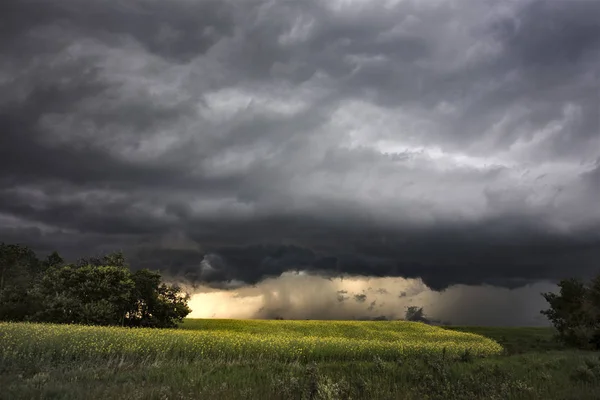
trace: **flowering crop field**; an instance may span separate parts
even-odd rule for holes
[[[280,361],[372,361],[374,357],[385,360],[445,353],[449,356],[458,356],[467,352],[474,356],[484,356],[498,354],[503,348],[491,339],[473,334],[446,330],[441,328],[414,322],[294,321],[187,320],[180,329],[132,329],[128,328],[19,323],[0,323],[0,357],[4,359],[24,359],[56,361],[115,359],[134,361],[172,360],[177,361],[217,360],[222,361],[265,360]]]
[[[345,399],[463,399],[600,399],[600,360],[596,354],[564,349],[550,343],[551,331],[535,328],[504,328],[458,327],[450,329],[409,322],[369,321],[295,321],[187,320],[177,329],[144,329],[0,322],[0,400],[39,399],[199,399],[322,400]]]

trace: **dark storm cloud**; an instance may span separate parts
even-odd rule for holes
[[[518,65],[529,67],[544,68],[551,68],[558,65],[569,68],[582,66],[578,63],[597,52],[600,41],[600,22],[595,17],[600,11],[600,4],[595,1],[577,1],[572,3],[562,2],[550,2],[537,0],[530,2],[525,2],[516,21],[510,22],[506,20],[496,26],[497,32],[506,43],[507,50],[514,55],[513,62]]]
[[[329,1],[307,0],[288,2],[247,1],[86,1],[59,1],[7,1],[0,6],[0,240],[29,243],[43,253],[56,248],[73,258],[107,249],[124,249],[134,265],[155,268],[194,283],[205,282],[221,287],[250,284],[294,270],[327,277],[354,275],[419,278],[435,290],[455,284],[489,284],[509,287],[593,272],[600,257],[600,166],[600,94],[598,66],[600,61],[600,4],[596,1],[547,2]],[[340,292],[334,300],[344,304],[347,296]]]
[[[234,27],[230,7],[226,2],[216,1],[189,1],[179,2],[175,8],[161,1],[115,1],[107,2],[96,0],[86,2],[84,8],[77,0],[65,0],[57,2],[50,2],[39,0],[9,0],[0,5],[0,12],[3,16],[1,45],[8,50],[17,51],[15,41],[8,38],[27,36],[33,29],[45,26],[59,25],[77,30],[81,34],[98,35],[100,39],[111,40],[104,35],[129,35],[133,37],[149,51],[164,57],[184,61],[202,54],[216,42],[221,36],[230,34]],[[44,48],[37,48],[29,41],[28,49],[42,52]]]

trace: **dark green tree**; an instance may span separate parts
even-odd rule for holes
[[[577,279],[564,279],[559,284],[559,293],[546,292],[541,294],[550,305],[549,309],[540,311],[549,319],[557,331],[558,339],[566,344],[582,348],[600,348],[600,276],[591,280],[587,284]]]
[[[58,323],[75,323],[101,325],[117,325],[155,327],[176,327],[190,312],[188,305],[189,296],[181,291],[180,287],[164,284],[159,273],[146,270],[131,272],[122,252],[114,252],[101,257],[84,258],[73,264],[66,264],[60,255],[54,251],[43,261],[39,261],[31,250],[24,246],[0,244],[0,320],[21,321],[25,320]]]
[[[134,289],[132,293],[131,304],[132,306],[128,314],[128,324],[132,326],[155,327],[175,327],[181,320],[191,312],[187,304],[189,296],[181,291],[179,287],[167,285],[161,282],[161,277],[159,273],[145,269],[136,271],[131,275],[134,282]]]
[[[0,320],[19,321],[23,321],[31,311],[33,303],[29,293],[34,283],[40,276],[43,271],[43,266],[37,258],[32,250],[22,245],[0,243]]]
[[[98,257],[86,257],[82,258],[77,261],[76,265],[81,266],[91,265],[96,266],[108,265],[122,267],[129,267],[125,259],[124,255],[122,251],[117,251]]]
[[[40,282],[36,285],[34,294],[43,307],[32,316],[32,320],[45,322],[95,324],[100,325],[123,325],[130,305],[130,297],[135,285],[127,268],[107,265],[96,266],[92,265],[78,266],[74,265],[52,266],[47,270]]]
[[[45,270],[51,267],[54,267],[59,266],[64,264],[64,259],[55,251],[48,255],[46,259],[43,263],[43,269]]]

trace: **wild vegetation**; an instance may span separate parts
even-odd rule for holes
[[[68,264],[55,252],[51,254],[43,261],[39,260],[31,249],[24,246],[0,243],[0,321],[29,321],[38,322],[155,327],[174,327],[191,311],[187,305],[188,298],[178,287],[162,283],[160,274],[145,269],[132,272],[125,261],[123,254],[118,252],[98,258],[81,259],[76,264]]]

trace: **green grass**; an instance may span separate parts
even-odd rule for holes
[[[283,321],[187,320],[179,330],[160,330],[0,323],[0,399],[122,399],[195,399],[199,398],[226,399],[570,399],[600,399],[600,359],[597,354],[562,349],[552,341],[552,331],[544,328],[506,328],[454,327],[446,329],[414,323],[395,322]]]
[[[445,328],[454,331],[472,333],[490,338],[502,345],[508,354],[519,354],[537,351],[562,350],[565,347],[555,339],[555,332],[553,328],[545,327],[477,327],[451,326]]]

